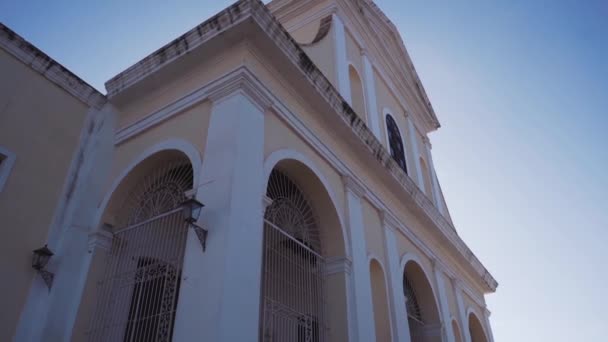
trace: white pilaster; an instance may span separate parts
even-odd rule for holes
[[[380,125],[379,121],[380,119],[378,111],[376,90],[374,73],[372,65],[368,57],[365,53],[362,56],[363,65],[364,69],[364,81],[365,89],[368,120],[370,128],[378,140],[380,138]]]
[[[434,202],[437,208],[442,215],[444,213],[444,209],[441,201],[441,197],[439,191],[439,187],[434,166],[432,157],[430,140],[426,137],[423,137],[423,141],[425,146],[426,158],[428,163],[430,176],[431,180],[432,190],[432,194]]]
[[[410,141],[410,145],[412,150],[413,164],[415,168],[417,179],[417,183],[419,187],[422,191],[426,193],[425,187],[424,180],[420,164],[419,155],[419,151],[417,137],[417,132],[413,124],[411,117],[408,115],[406,115],[406,121],[408,132],[408,136]]]
[[[95,213],[100,199],[106,190],[103,185],[110,171],[116,113],[111,105],[106,104],[101,110],[90,108],[80,136],[80,144],[72,162],[66,181],[65,193],[55,212],[48,236],[48,244],[55,254],[51,259],[47,268],[54,273],[53,285],[49,291],[37,274],[34,279],[14,337],[14,341],[70,341],[85,285],[92,256],[89,252],[89,233],[93,230]]]
[[[219,99],[212,97],[213,104],[202,168],[200,185],[196,197],[205,204],[200,223],[209,230],[207,247],[204,253],[192,234],[189,234],[183,272],[183,278],[174,332],[174,341],[190,341],[194,335],[200,339],[222,342],[235,341],[257,341],[259,323],[263,225],[262,201],[264,184],[263,175],[264,107],[240,89],[233,92],[217,91],[225,97]]]
[[[400,266],[400,257],[393,225],[390,223],[386,213],[384,213],[383,223],[386,243],[386,250],[388,262],[388,271],[389,293],[392,320],[393,334],[394,341],[401,342],[410,342],[411,340],[409,325],[406,308],[406,299],[403,290],[403,271]]]
[[[460,318],[460,325],[462,328],[462,333],[464,338],[464,342],[471,342],[471,338],[469,329],[469,325],[468,318],[466,315],[466,307],[465,307],[462,295],[463,291],[460,285],[458,284],[459,280],[455,280],[453,285],[456,298],[457,308]]]
[[[370,275],[365,237],[361,198],[364,193],[363,187],[350,177],[345,177],[344,181],[346,192],[352,252],[353,265],[352,270],[356,309],[357,341],[375,341],[375,328],[373,304]]]
[[[486,332],[488,336],[488,342],[494,342],[493,334],[489,318],[490,318],[491,313],[486,307],[484,310],[484,322],[486,326]]]
[[[350,82],[349,75],[347,53],[346,36],[344,24],[337,14],[332,14],[334,39],[335,45],[335,63],[337,86],[338,89],[343,98],[350,104],[352,103]]]
[[[439,297],[442,324],[444,328],[445,335],[447,339],[447,342],[454,342],[455,340],[454,334],[451,323],[449,310],[449,306],[447,298],[444,273],[440,266],[434,261],[433,265]]]

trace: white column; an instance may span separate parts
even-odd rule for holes
[[[375,326],[371,282],[365,237],[361,198],[364,194],[364,188],[350,177],[344,177],[344,181],[346,192],[353,262],[352,269],[356,311],[357,337],[356,341],[364,342],[371,341],[375,341]]]
[[[439,265],[435,259],[433,262],[434,271],[439,297],[442,324],[444,332],[448,342],[454,342],[455,340],[454,333],[452,329],[450,315],[449,310],[449,306],[447,298],[444,272]]]
[[[195,339],[223,342],[234,341],[258,341],[259,325],[263,228],[262,198],[264,193],[263,166],[264,128],[264,108],[242,91],[236,91],[220,99],[211,97],[213,104],[201,173],[202,179],[196,197],[205,204],[200,223],[209,230],[206,250],[204,253],[192,234],[188,237],[188,241],[173,341],[191,341]]]
[[[486,331],[488,339],[489,342],[494,342],[493,334],[489,318],[490,318],[491,313],[486,307],[484,310],[484,322],[486,326]]]
[[[388,267],[389,297],[391,309],[393,333],[393,340],[399,342],[410,342],[411,340],[409,325],[406,308],[406,298],[403,289],[403,271],[400,265],[400,257],[397,244],[394,225],[388,222],[387,214],[383,213],[383,222],[386,244],[386,251],[388,262]]]
[[[370,128],[378,140],[380,138],[380,125],[379,121],[380,119],[378,111],[377,103],[377,99],[374,74],[373,67],[368,57],[364,52],[362,56],[363,65],[364,69],[364,81],[365,89],[368,120]]]
[[[417,132],[414,126],[410,115],[406,114],[406,122],[408,131],[408,135],[410,142],[411,150],[412,148],[413,164],[415,169],[417,181],[419,188],[425,193],[425,189],[424,180],[420,164],[419,155],[419,151],[417,137]]]
[[[466,315],[466,308],[462,296],[462,289],[459,284],[459,280],[455,280],[453,285],[456,298],[457,308],[460,318],[460,325],[462,328],[462,333],[464,338],[464,342],[471,342],[471,338],[469,329],[469,325],[468,318]]]
[[[335,49],[335,64],[337,87],[343,98],[350,104],[352,103],[350,82],[349,75],[347,53],[346,36],[344,24],[337,14],[332,14]]]
[[[443,214],[444,210],[439,191],[439,187],[434,166],[432,157],[430,140],[426,137],[423,137],[423,141],[425,145],[426,158],[428,163],[432,187],[432,195],[436,206],[439,211]]]

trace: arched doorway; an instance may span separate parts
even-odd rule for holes
[[[441,327],[440,318],[434,294],[429,281],[420,265],[413,261],[409,261],[405,267],[403,278],[403,288],[406,301],[406,308],[411,339],[412,342],[441,342]]]
[[[292,341],[303,342],[340,341],[346,336],[346,327],[340,324],[338,317],[342,318],[346,316],[344,294],[344,286],[340,292],[336,293],[340,286],[344,285],[344,281],[326,273],[327,258],[337,255],[344,255],[344,248],[338,216],[324,186],[310,169],[295,160],[283,160],[276,165],[270,174],[266,191],[267,205],[264,216],[264,243],[262,293],[260,329],[260,340],[266,342]]]
[[[88,341],[121,341],[128,342],[151,341],[172,341],[175,315],[179,298],[180,282],[188,228],[183,216],[181,205],[193,187],[193,169],[189,159],[179,151],[163,151],[149,157],[136,166],[122,181],[112,196],[103,215],[104,229],[110,237],[110,245],[105,253],[96,253],[88,282],[96,282],[87,295],[93,299],[90,308],[80,308],[90,319],[87,334]]]
[[[463,340],[462,334],[457,322],[454,318],[452,321],[452,329],[455,340],[455,342],[462,342]]]
[[[385,277],[383,269],[380,263],[373,258],[370,262],[370,276],[374,313],[375,333],[377,342],[389,342],[392,340],[391,335],[391,329],[387,295]]]
[[[469,327],[469,331],[471,338],[471,342],[488,342],[485,332],[481,323],[477,316],[471,312],[469,315],[468,323]]]

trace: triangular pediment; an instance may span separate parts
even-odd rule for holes
[[[404,103],[404,109],[412,114],[417,126],[425,133],[439,128],[439,123],[437,118],[399,33],[395,26],[373,1],[367,0],[273,0],[268,5],[269,9],[284,23],[290,22],[294,18],[308,17],[317,20],[335,13],[341,17],[346,26],[347,30],[360,46],[364,47],[379,69],[384,71],[382,77],[391,83],[396,94]]]

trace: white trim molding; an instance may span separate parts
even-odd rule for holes
[[[14,165],[16,160],[16,154],[4,147],[0,145],[0,193],[1,193],[6,183]]]

